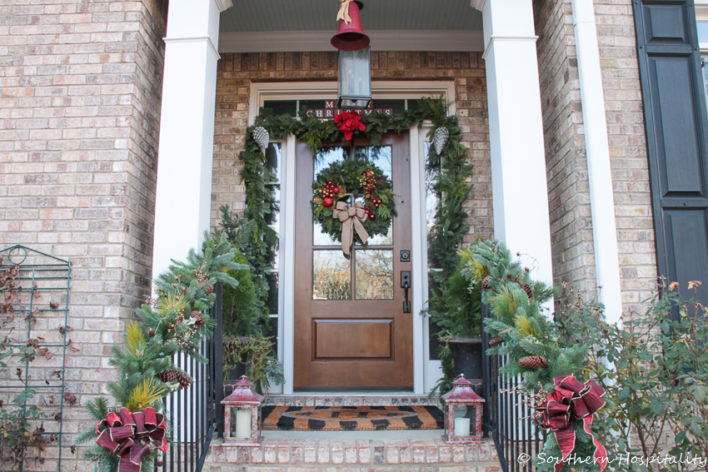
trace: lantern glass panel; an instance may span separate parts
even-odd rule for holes
[[[339,104],[339,108],[348,108],[363,109],[367,107],[371,99],[370,58],[370,48],[366,47],[355,51],[339,51],[339,76],[338,80]]]
[[[231,407],[230,412],[231,415],[230,420],[230,437],[241,439],[250,438],[252,433],[252,416],[253,412],[251,408],[247,407],[243,407],[239,408],[235,407]]]

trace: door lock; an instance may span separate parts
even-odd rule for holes
[[[403,304],[403,313],[411,313],[411,305],[409,299],[409,289],[411,286],[411,271],[401,271],[401,286],[405,291],[405,298]]]

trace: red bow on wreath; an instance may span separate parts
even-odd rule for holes
[[[542,427],[550,429],[555,432],[555,436],[564,461],[574,449],[576,436],[575,429],[576,420],[582,420],[584,424],[584,429],[591,437],[595,446],[594,461],[600,465],[600,471],[604,470],[607,464],[607,453],[604,447],[591,432],[592,414],[605,405],[603,398],[604,390],[595,382],[591,380],[582,385],[573,375],[555,377],[555,390],[547,396],[546,401],[537,408],[538,412],[535,417],[536,422]],[[555,464],[555,471],[559,472],[563,466],[563,461]]]
[[[343,132],[345,139],[348,141],[352,139],[353,133],[356,129],[363,132],[367,131],[365,125],[361,122],[362,118],[357,112],[343,112],[334,116],[334,121],[340,131]]]
[[[134,413],[123,407],[118,414],[112,412],[96,425],[97,443],[120,457],[118,472],[140,472],[142,457],[153,446],[164,452],[167,450],[166,425],[163,415],[156,412],[154,408],[147,408],[143,411]]]

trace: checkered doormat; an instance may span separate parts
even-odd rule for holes
[[[263,430],[281,430],[304,431],[316,430],[337,431],[403,430],[436,429],[443,429],[444,419],[443,413],[439,408],[432,406],[358,406],[324,407],[264,406],[262,410],[263,424]]]

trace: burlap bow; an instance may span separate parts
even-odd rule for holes
[[[123,407],[118,414],[111,412],[100,422],[96,425],[97,443],[120,457],[118,472],[140,472],[143,455],[147,453],[151,446],[156,447],[163,452],[167,450],[166,425],[163,415],[156,412],[154,408],[147,408],[143,411],[134,413]]]
[[[338,219],[342,224],[341,240],[342,248],[345,257],[349,257],[353,243],[354,231],[355,229],[362,243],[366,243],[369,236],[362,224],[367,219],[367,215],[361,202],[355,202],[354,206],[350,207],[345,201],[338,201],[333,210],[333,218]]]
[[[341,0],[341,5],[336,18],[337,21],[341,20],[348,24],[352,21],[349,14],[349,5],[352,0]]]
[[[539,407],[535,418],[538,424],[554,432],[564,460],[568,457],[575,447],[575,424],[577,420],[583,421],[584,431],[590,435],[595,446],[594,461],[599,464],[601,472],[605,469],[607,462],[607,453],[605,448],[591,432],[592,414],[601,408],[605,403],[603,398],[604,390],[595,382],[590,380],[583,384],[572,375],[567,375],[554,378],[555,389]],[[555,471],[558,472],[563,468],[564,462],[558,462],[555,466]]]

